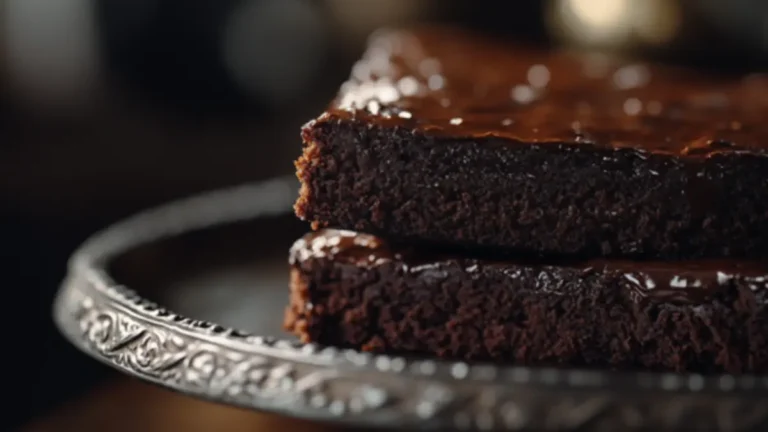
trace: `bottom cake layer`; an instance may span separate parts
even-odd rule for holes
[[[426,355],[453,359],[478,360],[531,365],[553,365],[709,373],[719,372],[738,373],[768,371],[768,315],[766,311],[768,263],[737,261],[656,262],[600,261],[548,264],[519,260],[475,259],[388,244],[378,237],[346,231],[326,230],[308,234],[296,242],[291,251],[291,299],[286,315],[285,327],[305,341],[382,353]]]

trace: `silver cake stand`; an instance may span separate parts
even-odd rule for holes
[[[54,312],[57,325],[70,342],[89,355],[122,372],[178,392],[224,404],[304,418],[360,426],[415,429],[504,430],[598,430],[613,431],[642,430],[768,430],[768,377],[719,375],[711,376],[515,367],[379,355],[304,344],[276,337],[283,305],[287,303],[287,268],[279,287],[255,274],[234,295],[258,299],[246,304],[249,332],[180,314],[147,299],[142,286],[129,287],[112,272],[112,263],[132,251],[204,231],[214,232],[247,220],[256,225],[265,218],[289,213],[297,187],[294,180],[284,178],[195,197],[140,214],[92,237],[71,257],[68,274],[55,301]],[[226,306],[218,305],[222,323],[235,314],[236,301]],[[184,296],[194,299],[220,290],[216,286]],[[203,310],[216,307],[216,301],[201,300]]]

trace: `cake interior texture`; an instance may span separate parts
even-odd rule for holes
[[[298,240],[291,250],[291,300],[286,315],[286,327],[306,341],[379,353],[423,355],[454,359],[533,365],[574,366],[707,373],[721,372],[738,373],[765,371],[768,366],[768,327],[765,292],[768,271],[764,262],[702,260],[678,263],[621,261],[601,259],[550,264],[523,259],[468,258],[404,245],[393,245],[375,236],[339,230],[321,230]]]

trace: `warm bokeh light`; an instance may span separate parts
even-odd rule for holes
[[[597,30],[601,30],[616,26],[616,24],[625,21],[629,12],[630,0],[570,0],[565,3],[570,12],[574,14],[584,25]]]
[[[554,0],[550,12],[550,27],[555,34],[571,43],[613,47],[637,45],[662,45],[672,40],[676,35],[680,25],[681,16],[678,3],[672,0],[645,0],[641,1],[619,0]]]
[[[559,0],[553,9],[555,30],[567,39],[582,43],[609,45],[620,45],[627,39],[630,33],[631,25],[630,2],[626,0]]]
[[[646,1],[636,2],[636,6],[633,14],[635,18],[635,29],[639,38],[644,42],[653,45],[662,45],[672,40],[676,35],[680,27],[681,15],[677,2],[666,0],[644,0]]]

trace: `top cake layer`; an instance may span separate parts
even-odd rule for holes
[[[304,152],[295,165],[302,187],[295,207],[297,215],[317,227],[334,227],[376,234],[393,241],[458,246],[466,249],[553,256],[568,255],[671,259],[714,257],[768,257],[768,74],[725,78],[659,65],[623,63],[604,57],[515,46],[455,30],[430,29],[413,32],[383,32],[373,37],[365,57],[353,67],[352,77],[326,112],[303,127]]]
[[[755,74],[737,78],[697,74],[687,70],[649,64],[622,62],[601,55],[541,50],[507,44],[453,29],[432,28],[418,31],[383,31],[373,36],[365,56],[354,66],[350,80],[346,82],[325,117],[355,118],[384,126],[397,125],[435,135],[458,137],[498,137],[528,143],[558,143],[630,148],[680,156],[706,155],[715,152],[766,153],[768,149],[768,127],[764,127],[768,112],[768,74]]]

